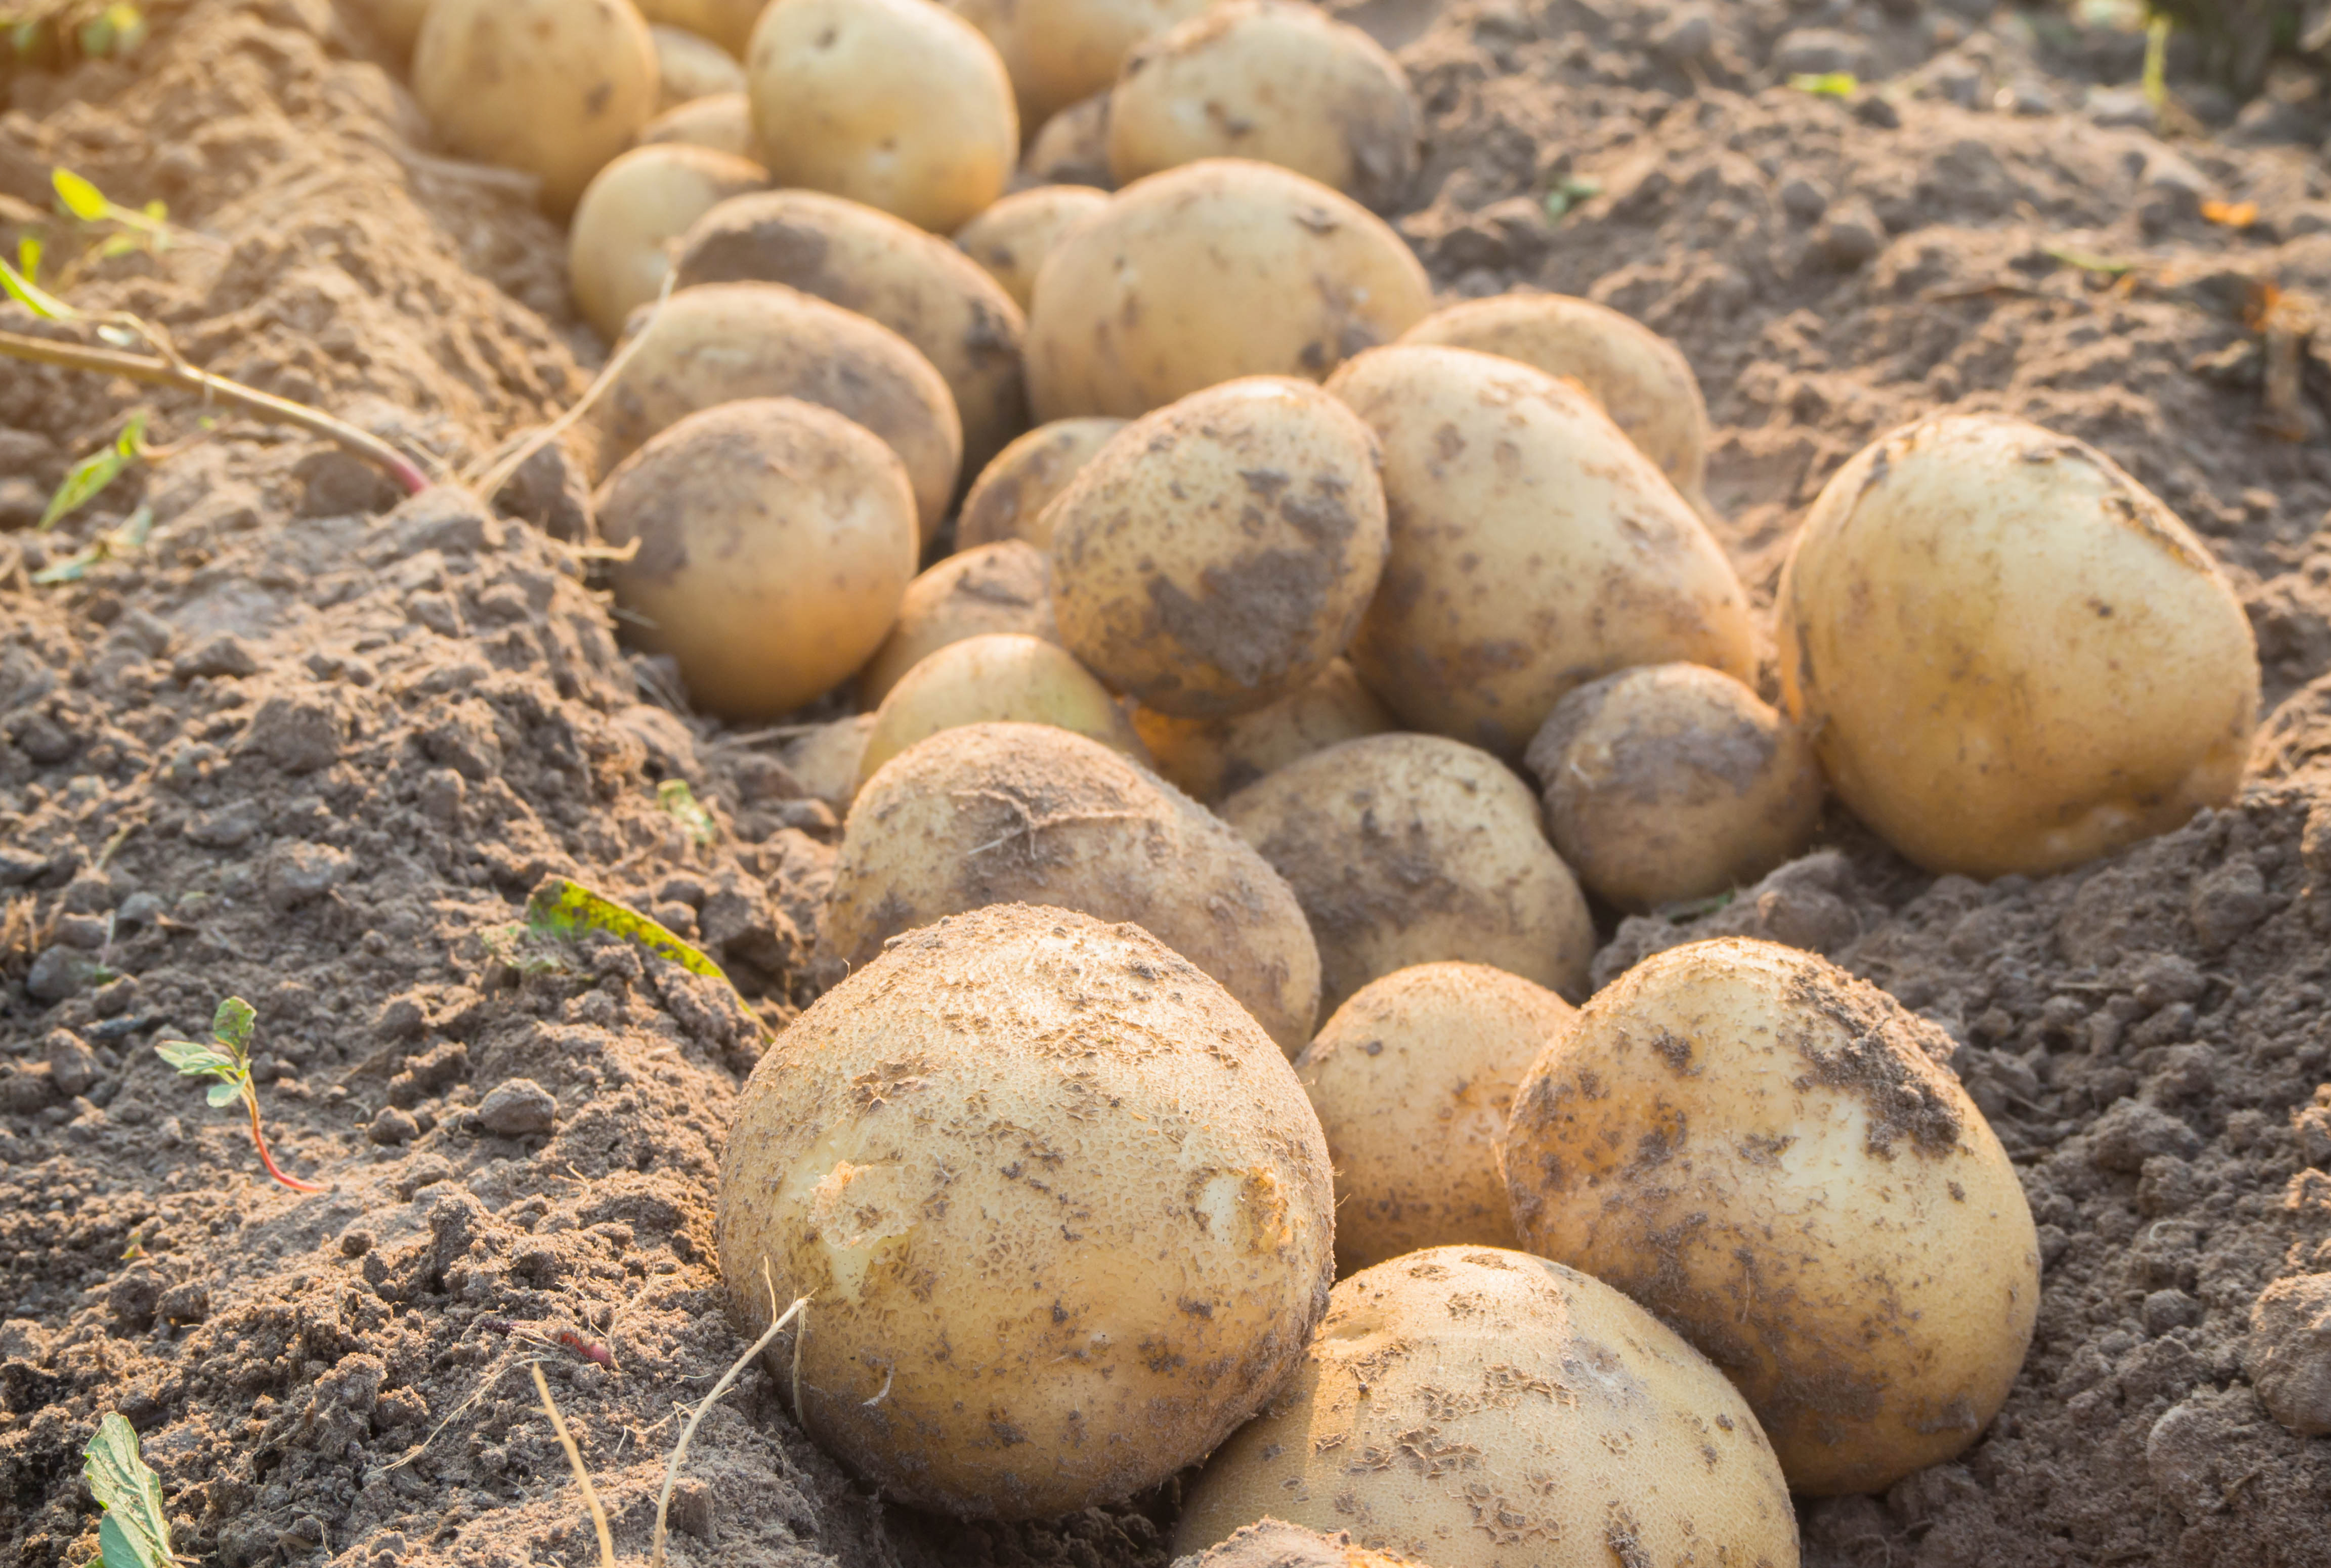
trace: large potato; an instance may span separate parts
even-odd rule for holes
[[[642,146],[674,143],[701,147],[757,162],[757,148],[753,138],[749,103],[743,92],[713,95],[678,105],[653,118],[639,133],[635,142]]]
[[[1078,224],[1060,240],[1039,272],[1028,337],[1028,385],[1038,420],[1084,414],[1136,416],[1198,390],[1246,375],[1280,375],[1321,381],[1353,354],[1398,337],[1430,309],[1430,285],[1422,265],[1396,233],[1349,198],[1290,171],[1242,159],[1208,159],[1149,176],[1118,193],[1106,211]]]
[[[890,937],[950,914],[1016,900],[1033,900],[1144,927],[1225,986],[1291,1057],[1309,1041],[1318,999],[1318,953],[1293,894],[1266,862],[1221,822],[1134,763],[1088,737],[1045,725],[1003,723],[949,728],[894,758],[861,788],[848,821],[819,940],[822,956],[862,967]]]
[[[1106,417],[1062,420],[1045,424],[1017,438],[988,464],[967,492],[956,523],[959,549],[1010,539],[1024,540],[1041,551],[1049,549],[1051,536],[1047,508],[1074,477],[1127,422]]]
[[[1489,1247],[1441,1247],[1393,1259],[1339,1282],[1317,1339],[1290,1383],[1187,1484],[1174,1549],[1193,1552],[1267,1516],[1325,1530],[1349,1531],[1363,1548],[1400,1553],[1437,1568],[1798,1568],[1795,1516],[1771,1448],[1738,1393],[1673,1331],[1606,1284],[1545,1259]]]
[[[1209,0],[1014,0],[1026,97],[1040,119],[1109,88],[1118,76],[1127,54],[1139,43],[1204,10]]]
[[[1022,542],[1011,542],[964,550],[943,559],[916,578],[907,590],[894,630],[858,677],[861,703],[876,708],[909,670],[943,646],[971,637],[993,633],[1023,633],[1058,643],[1048,591],[1049,567],[1042,552]]]
[[[618,337],[632,310],[658,298],[671,265],[668,243],[723,202],[766,185],[766,171],[749,160],[679,141],[640,146],[614,159],[593,179],[577,205],[570,229],[568,262],[571,290],[583,315],[608,340]]]
[[[610,544],[639,543],[636,556],[612,566],[613,587],[642,645],[673,655],[697,704],[727,718],[767,718],[797,708],[845,679],[889,632],[914,567],[917,544],[912,497],[903,467],[890,450],[866,430],[825,409],[791,399],[751,399],[723,404],[678,421],[617,467],[595,499],[596,517]]]
[[[1018,633],[988,633],[948,643],[918,662],[892,688],[879,709],[861,762],[861,787],[891,757],[942,730],[975,724],[1010,722],[1045,724],[1087,736],[1143,765],[1148,755],[1117,699],[1062,648],[1042,639]]]
[[[1231,995],[1144,930],[1055,908],[1012,906],[960,916],[904,937],[813,1004],[768,1050],[740,1094],[723,1162],[715,1235],[732,1312],[752,1335],[770,1323],[769,1276],[779,1300],[812,1297],[794,1342],[804,1430],[891,1499],[962,1516],[1042,1517],[1124,1498],[1205,1456],[1285,1380],[1326,1306],[1332,1266],[1330,1178],[1320,1133],[1283,1058]]]
[[[1112,687],[1166,714],[1212,718],[1255,710],[1309,684],[1345,647],[1375,589],[1385,551],[1384,500],[1369,431],[1333,397],[1306,381],[1253,376],[1199,392],[1128,425],[1080,470],[1049,508],[1051,594],[1062,643]]]
[[[2237,791],[2257,716],[2260,679],[2254,637],[2242,608],[2203,544],[2155,496],[2093,447],[2005,415],[1939,415],[1900,429],[1867,448],[1832,478],[1808,515],[1784,570],[1776,607],[1784,707],[1811,735],[1836,794],[1901,852],[1930,870],[1983,877],[2052,872],[2181,824],[2199,807],[2228,803]]]
[[[1206,157],[1237,157],[1285,166],[1342,192],[1373,211],[1389,212],[1403,201],[1418,168],[1420,110],[1403,66],[1365,33],[1297,0],[1225,0],[1133,49],[1111,92],[1108,133],[1109,168],[1119,184]]]
[[[1515,1102],[1502,1158],[1523,1246],[1607,1280],[1670,1323],[1729,1375],[1758,1414],[1794,1490],[1812,1496],[1875,1491],[1969,1446],[2004,1402],[2031,1339],[2041,1288],[2035,1229],[2013,1166],[1944,1060],[1954,1047],[1941,1030],[1812,954],[1742,937],[1676,947],[1643,961],[1595,995],[1530,1068]]]
[[[745,86],[744,71],[734,57],[716,43],[695,33],[671,26],[654,25],[650,28],[660,67],[659,114],[684,103],[713,96],[743,93]]]
[[[1382,440],[1392,542],[1383,585],[1349,652],[1363,679],[1409,724],[1517,758],[1565,691],[1630,665],[1685,660],[1753,679],[1757,651],[1745,592],[1718,545],[1672,484],[1577,387],[1519,363],[1466,350],[1399,346],[1360,356],[1328,384]]]
[[[1591,917],[1575,881],[1541,833],[1537,803],[1523,783],[1488,754],[1436,736],[1381,735],[1333,746],[1280,767],[1223,802],[1220,812],[1290,884],[1316,935],[1322,965],[1321,1009],[1331,1013],[1369,981],[1414,965],[1455,958],[1491,965],[1555,990],[1583,993],[1595,942]]]
[[[441,138],[461,155],[531,173],[540,178],[544,205],[557,214],[569,211],[593,176],[627,146],[657,109],[658,62],[647,24],[628,0],[432,0],[417,37],[412,73],[414,93]]]
[[[788,0],[769,5],[754,32],[746,63],[757,138],[776,183],[843,195],[928,230],[949,234],[1001,195],[1018,156],[1021,134],[1012,83],[994,48],[974,25],[931,0]]]
[[[741,58],[747,50],[755,24],[770,0],[639,0],[639,8],[649,22],[685,30],[713,41],[732,55]]]
[[[1069,185],[1113,188],[1107,156],[1108,91],[1104,90],[1051,114],[1029,140],[1017,178],[1025,185]]]
[[[1153,755],[1156,771],[1191,796],[1211,805],[1285,765],[1333,745],[1395,729],[1393,717],[1359,681],[1347,661],[1338,657],[1310,683],[1263,708],[1224,719],[1175,718],[1145,708],[1136,708],[1132,722]]]
[[[903,460],[914,492],[925,543],[937,531],[956,486],[962,448],[960,423],[946,383],[930,363],[900,337],[869,318],[779,284],[742,283],[699,286],[674,294],[656,316],[648,338],[623,368],[596,410],[608,459],[619,458],[689,413],[742,397],[790,396],[832,409],[881,436]]]
[[[1034,279],[1042,261],[1070,226],[1107,208],[1108,193],[1084,185],[1040,185],[1006,195],[956,233],[955,243],[995,280],[1024,311],[1032,300]]]

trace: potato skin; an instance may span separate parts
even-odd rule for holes
[[[1127,185],[1103,213],[1079,224],[1057,243],[1038,274],[1027,348],[1031,397],[1040,422],[1086,413],[1132,417],[1237,376],[1271,374],[1321,381],[1351,355],[1396,337],[1430,310],[1430,285],[1420,261],[1390,227],[1347,197],[1291,171],[1246,160],[1221,158],[1185,165]]]
[[[1939,1029],[1816,955],[1753,939],[1724,938],[1677,947],[1643,961],[1595,995],[1532,1066],[1516,1098],[1502,1160],[1523,1245],[1611,1282],[1671,1324],[1730,1376],[1759,1416],[1795,1492],[1816,1496],[1876,1491],[1971,1444],[2004,1402],[2031,1336],[2041,1284],[2036,1234],[2017,1174],[1983,1117],[1942,1060],[1953,1047]]]
[[[1141,926],[1200,966],[1240,1001],[1290,1058],[1308,1041],[1318,1012],[1319,957],[1312,935],[1288,885],[1250,846],[1212,815],[1127,758],[1082,736],[1044,725],[1003,723],[966,726],[933,736],[894,758],[862,787],[849,816],[819,938],[820,958],[863,967],[891,936],[955,913],[1025,898]]]
[[[1043,185],[1088,186],[1107,190],[1115,189],[1107,157],[1107,128],[1109,93],[1105,90],[1050,114],[1029,140],[1018,177],[1023,181]]]
[[[1715,539],[1667,479],[1578,388],[1522,364],[1466,350],[1402,345],[1355,358],[1327,384],[1374,428],[1383,444],[1392,545],[1382,587],[1349,652],[1364,681],[1408,723],[1516,759],[1565,691],[1629,665],[1681,660],[1707,664],[1745,680],[1755,678],[1755,641],[1744,589]]]
[[[2243,610],[2205,546],[2156,498],[2105,455],[2082,442],[2000,414],[1939,415],[1899,429],[1867,448],[1832,478],[1810,511],[1784,566],[1775,604],[1784,707],[1811,734],[1835,793],[1897,850],[1930,870],[1983,877],[2053,872],[2180,825],[2200,807],[2227,804],[2237,792],[2257,717],[2260,679],[2254,637]]]
[[[941,647],[971,636],[1016,632],[1058,643],[1048,593],[1049,566],[1041,551],[1016,540],[1003,544],[964,550],[943,559],[914,579],[906,591],[894,630],[861,672],[858,684],[861,705],[876,708],[909,670]]]
[[[734,58],[715,43],[686,30],[654,24],[649,29],[658,56],[659,74],[658,114],[700,98],[743,91],[745,84],[742,70]]]
[[[1032,301],[1035,277],[1042,261],[1068,227],[1107,208],[1108,193],[1089,185],[1039,185],[1007,195],[956,232],[954,242],[994,279],[1025,312]]]
[[[1127,422],[1113,418],[1066,419],[1042,425],[1016,439],[989,463],[968,490],[957,518],[957,547],[966,549],[1015,537],[1047,551],[1051,538],[1048,508],[1053,499]]]
[[[642,128],[634,141],[637,146],[676,144],[696,146],[758,162],[757,147],[753,137],[749,104],[743,92],[718,94],[680,104],[658,115]]]
[[[1223,719],[1178,718],[1137,707],[1131,720],[1153,755],[1156,771],[1194,798],[1211,806],[1278,768],[1330,746],[1396,728],[1393,717],[1360,682],[1347,661],[1338,657],[1310,683],[1263,708]]]
[[[1172,1568],[1420,1568],[1413,1560],[1355,1545],[1346,1531],[1318,1532],[1268,1517],[1242,1530],[1202,1553],[1177,1559]]]
[[[657,299],[671,264],[665,243],[687,232],[699,219],[729,199],[766,186],[766,171],[749,160],[683,143],[663,143],[634,147],[613,160],[591,181],[576,207],[570,230],[568,261],[570,286],[579,309],[604,339],[618,337],[631,311]]]
[[[1537,803],[1521,781],[1487,753],[1439,736],[1395,733],[1345,742],[1285,765],[1224,801],[1220,813],[1292,887],[1317,938],[1322,966],[1321,1007],[1331,1014],[1365,984],[1399,968],[1458,958],[1491,965],[1553,990],[1583,994],[1595,941],[1591,917],[1575,881],[1541,833]]]
[[[747,50],[754,25],[769,0],[637,0],[638,8],[649,23],[679,28],[709,39],[739,59]]]
[[[861,785],[897,754],[942,730],[974,723],[1022,722],[1051,726],[1089,737],[1146,766],[1148,754],[1116,698],[1061,647],[1039,638],[1017,633],[988,633],[950,642],[917,663],[891,689],[879,709],[860,765]]]
[[[1489,1247],[1444,1247],[1404,1255],[1340,1281],[1316,1339],[1289,1384],[1187,1484],[1173,1550],[1194,1552],[1268,1515],[1322,1530],[1347,1530],[1362,1548],[1399,1553],[1436,1568],[1632,1568],[1688,1564],[1798,1568],[1795,1516],[1771,1449],[1738,1394],[1674,1332],[1609,1286],[1546,1259]]]
[[[1208,0],[1014,0],[1027,96],[1039,120],[1110,88],[1118,76],[1127,52],[1143,41],[1206,10]]]
[[[1326,1307],[1332,1265],[1330,1184],[1322,1137],[1282,1056],[1223,989],[1143,930],[1058,909],[1010,906],[957,917],[907,936],[814,1003],[770,1047],[739,1096],[723,1166],[715,1235],[732,1314],[753,1335],[770,1322],[765,1259],[782,1299],[813,1297],[798,1349],[804,1430],[896,1501],[966,1516],[1042,1517],[1125,1497],[1204,1456],[1282,1383]]]

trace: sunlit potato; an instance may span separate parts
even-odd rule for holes
[[[636,147],[614,159],[594,178],[577,204],[570,229],[568,266],[571,290],[584,316],[605,339],[618,337],[632,310],[658,298],[671,267],[670,244],[714,207],[732,197],[765,187],[766,174],[756,163],[698,146],[674,142]]]
[[[1068,185],[1113,190],[1115,184],[1109,171],[1107,150],[1108,92],[1103,90],[1050,114],[1028,140],[1017,178],[1024,185]]]
[[[1067,652],[1052,641],[1020,633],[986,633],[947,643],[916,664],[894,685],[882,701],[861,761],[860,787],[893,756],[942,730],[975,724],[1008,722],[1045,724],[1084,736],[1146,765],[1148,755],[1116,698]]]
[[[944,558],[917,577],[905,593],[896,627],[859,675],[859,700],[868,708],[878,707],[906,673],[941,647],[969,637],[993,633],[1023,633],[1058,643],[1049,597],[1049,567],[1042,552],[1018,540],[967,549]]]
[[[1039,120],[1108,90],[1118,78],[1127,53],[1138,43],[1206,9],[1208,0],[1014,0],[1025,98]]]
[[[1064,233],[1075,223],[1107,208],[1108,192],[1083,185],[1041,185],[1007,195],[956,232],[955,242],[1003,287],[1024,312],[1031,306],[1037,269]]]
[[[657,24],[650,29],[658,57],[660,83],[658,110],[660,114],[684,103],[715,96],[744,92],[745,74],[735,58],[716,43],[687,31]]]
[[[638,146],[677,144],[696,146],[758,162],[752,132],[749,102],[742,92],[719,94],[686,102],[661,112],[642,128],[635,139]]]
[[[965,548],[1012,539],[1023,540],[1040,550],[1049,550],[1051,533],[1048,508],[1085,464],[1089,462],[1127,422],[1113,417],[1057,420],[1023,434],[989,462],[967,493],[957,519],[957,546]]]
[[[637,0],[639,9],[649,23],[682,29],[710,40],[735,57],[741,58],[748,45],[753,27],[770,0]]]
[[[1336,744],[1396,729],[1394,718],[1358,680],[1347,661],[1338,657],[1309,683],[1264,708],[1245,714],[1217,719],[1175,718],[1142,707],[1135,709],[1132,722],[1151,752],[1157,771],[1191,796],[1211,806],[1281,766]]]

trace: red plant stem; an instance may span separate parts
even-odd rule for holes
[[[320,1193],[328,1190],[325,1186],[303,1182],[287,1174],[277,1166],[264,1139],[254,1090],[247,1082],[243,1087],[243,1097],[248,1111],[255,1145],[267,1171],[274,1180],[290,1189],[303,1193]]]

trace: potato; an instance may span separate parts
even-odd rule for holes
[[[959,549],[1010,539],[1022,539],[1042,551],[1049,549],[1051,532],[1047,509],[1053,499],[1127,422],[1114,417],[1059,420],[1023,433],[990,461],[968,491],[957,518],[956,539]]]
[[[1013,85],[1016,108],[1023,131],[1042,120],[1044,111],[1029,95],[1024,84],[1029,79],[1025,51],[1017,24],[1018,0],[940,0],[947,7],[979,31],[994,48]]]
[[[896,934],[989,904],[1031,899],[1142,926],[1207,973],[1241,1002],[1290,1058],[1309,1041],[1318,997],[1318,953],[1292,892],[1251,848],[1207,812],[1102,744],[1051,726],[1002,722],[955,727],[907,749],[861,788],[848,820],[820,936],[820,956],[861,968]]]
[[[1740,1396],[1675,1333],[1609,1286],[1547,1260],[1491,1247],[1441,1247],[1397,1258],[1339,1282],[1318,1336],[1289,1384],[1185,1486],[1174,1550],[1194,1552],[1267,1515],[1320,1529],[1348,1530],[1363,1548],[1402,1553],[1436,1568],[1669,1568],[1670,1564],[1797,1568],[1796,1519],[1771,1449]]]
[[[593,179],[577,205],[569,234],[569,283],[579,309],[605,339],[616,338],[633,310],[657,299],[671,265],[668,243],[727,199],[764,187],[766,173],[756,163],[700,147],[673,142],[635,147],[616,157]]]
[[[658,24],[649,29],[658,56],[660,81],[658,109],[659,114],[686,102],[717,95],[741,93],[745,87],[744,72],[737,61],[718,45],[692,33]]]
[[[963,424],[963,472],[975,474],[1029,424],[1021,357],[1025,320],[1019,308],[979,266],[946,242],[861,203],[808,191],[781,189],[724,204],[704,216],[683,238],[675,265],[682,289],[709,282],[763,281],[784,284],[876,320],[912,344],[946,379]]]
[[[1803,731],[1731,677],[1696,664],[1637,666],[1574,689],[1559,699],[1527,750],[1527,766],[1541,783],[1548,828],[1556,850],[1587,888],[1622,909],[1639,913],[1746,886],[1803,851],[1818,822],[1823,796],[1819,766]]]
[[[1140,180],[1117,195],[1108,209],[1063,235],[1039,271],[1027,347],[1030,394],[1040,422],[1088,413],[1132,417],[1220,382],[1251,375],[1281,375],[1321,381],[1349,356],[1399,336],[1430,309],[1430,285],[1420,261],[1389,226],[1340,194],[1288,170],[1239,159],[1207,159]]]
[[[1382,439],[1392,543],[1382,589],[1354,640],[1349,656],[1364,681],[1412,727],[1460,738],[1517,759],[1562,694],[1598,676],[1631,665],[1682,660],[1706,664],[1745,680],[1754,679],[1757,650],[1745,592],[1716,540],[1670,483],[1578,388],[1519,363],[1462,349],[1395,346],[1352,360],[1328,385]]]
[[[972,724],[1017,722],[1048,725],[1087,736],[1137,762],[1147,765],[1147,753],[1115,697],[1055,642],[1020,633],[986,633],[948,643],[917,663],[883,699],[861,762],[860,787],[893,756],[939,731]]]
[[[1052,602],[1063,644],[1108,684],[1164,714],[1215,718],[1261,708],[1309,684],[1345,647],[1375,589],[1385,551],[1384,502],[1368,430],[1333,397],[1306,381],[1253,376],[1201,391],[1126,427],[1080,470],[1050,508]]]
[[[1512,294],[1458,302],[1435,312],[1403,334],[1400,344],[1471,349],[1522,362],[1550,375],[1575,379],[1689,501],[1706,513],[1705,474],[1710,424],[1704,399],[1690,366],[1677,346],[1625,315],[1586,299],[1555,294]]]
[[[1178,1558],[1173,1568],[1418,1568],[1411,1560],[1355,1545],[1345,1530],[1325,1535],[1270,1517],[1242,1529],[1203,1553]]]
[[[432,0],[416,41],[412,74],[414,92],[441,138],[461,155],[538,176],[545,208],[561,215],[570,210],[595,173],[626,147],[657,109],[656,52],[646,24],[627,0]]]
[[[776,183],[829,192],[877,207],[925,229],[950,234],[1001,195],[1019,154],[1020,131],[1012,83],[994,48],[975,26],[931,0],[787,0],[769,6],[755,30],[746,62],[757,138]]]
[[[352,8],[366,20],[395,58],[403,60],[410,56],[430,5],[430,0],[352,0]]]
[[[617,460],[685,415],[733,399],[787,395],[832,409],[882,437],[907,465],[925,543],[937,533],[956,486],[962,446],[959,419],[946,383],[930,363],[900,337],[866,318],[779,284],[741,283],[699,286],[672,295],[656,317],[652,335],[619,374],[596,410],[605,457]]]
[[[1110,88],[1118,76],[1127,55],[1137,43],[1204,11],[1209,0],[1014,0],[1025,81],[1023,90],[1041,119]]]
[[[650,23],[682,29],[712,41],[733,56],[741,58],[747,48],[754,25],[769,0],[639,0],[639,8]]]
[[[1042,552],[1019,541],[964,550],[944,559],[917,577],[907,588],[895,629],[859,675],[859,698],[863,706],[876,708],[911,669],[947,644],[981,634],[1019,632],[1058,643],[1048,593],[1049,566]]]
[[[1784,708],[1810,733],[1835,793],[1897,850],[1930,870],[1989,877],[2053,872],[2182,824],[2196,810],[2234,799],[2256,722],[2260,677],[2251,626],[2209,551],[2157,498],[2091,446],[2002,414],[1939,415],[1898,430],[1865,450],[1832,478],[1809,513],[1784,568],[1776,607]]]
[[[2016,1174],[1982,1116],[1946,1066],[1953,1041],[1882,992],[1800,950],[1736,936],[1694,943],[1649,957],[1596,994],[1531,1067],[1515,1100],[1502,1160],[1523,1245],[1615,1285],[1681,1332],[1741,1389],[1772,1440],[1793,1491],[1816,1496],[1877,1491],[1970,1445],[2006,1399],[2031,1335],[2040,1288],[2036,1232]]]
[[[758,162],[758,152],[752,133],[749,102],[742,92],[718,94],[681,104],[657,116],[640,131],[635,143],[641,146],[671,144],[693,145]]]
[[[809,797],[823,802],[839,815],[845,815],[858,790],[861,761],[876,717],[871,713],[856,715],[810,727],[784,744],[779,759]]]
[[[956,233],[956,244],[994,278],[1024,311],[1032,302],[1035,275],[1042,260],[1070,226],[1107,208],[1108,193],[1085,185],[1042,185],[1007,195]]]
[[[1366,33],[1295,0],[1226,0],[1135,47],[1111,91],[1108,147],[1111,173],[1119,185],[1202,158],[1235,156],[1287,167],[1336,189],[1373,211],[1388,212],[1401,204],[1418,171],[1421,112],[1403,68]]]
[[[714,1233],[732,1313],[750,1335],[770,1323],[769,1278],[780,1300],[811,1297],[805,1328],[770,1361],[784,1384],[798,1354],[801,1423],[809,1435],[893,1501],[966,1516],[1042,1517],[1122,1499],[1200,1459],[1262,1403],[1295,1364],[1326,1306],[1332,1266],[1330,1177],[1319,1132],[1282,1057],[1232,997],[1146,931],[1056,908],[1009,906],[956,917],[903,938],[814,1003],[769,1048],[739,1095],[722,1167]]]
[[[849,676],[890,631],[915,565],[913,496],[898,457],[870,432],[832,412],[788,397],[728,402],[682,419],[650,441],[618,467],[596,497],[595,513],[607,540],[618,546],[638,540],[637,555],[611,567],[613,587],[643,647],[673,655],[697,704],[728,718],[772,718],[818,697]]]
[[[1298,1076],[1323,1126],[1336,1175],[1337,1271],[1346,1275],[1423,1247],[1466,1244],[1509,1247],[1518,1244],[1498,1155],[1515,1089],[1550,1037],[1569,1024],[1575,1011],[1554,993],[1505,971],[1477,964],[1442,961],[1398,970],[1367,984],[1337,1008],[1296,1062]]]
[[[1105,90],[1056,111],[1044,119],[1026,147],[1018,178],[1032,185],[1071,185],[1114,189],[1106,154],[1108,93]]]
[[[1282,766],[1224,801],[1220,813],[1291,886],[1317,936],[1322,965],[1321,1010],[1332,1013],[1368,982],[1413,965],[1453,958],[1491,965],[1554,990],[1583,994],[1596,936],[1576,882],[1541,833],[1537,804],[1526,785],[1489,755],[1441,737],[1396,733],[1344,742]]]
[[[1278,768],[1332,745],[1394,729],[1394,721],[1380,702],[1361,685],[1347,661],[1338,657],[1310,683],[1261,709],[1224,719],[1181,719],[1137,707],[1131,717],[1162,775],[1197,800],[1211,805]]]

